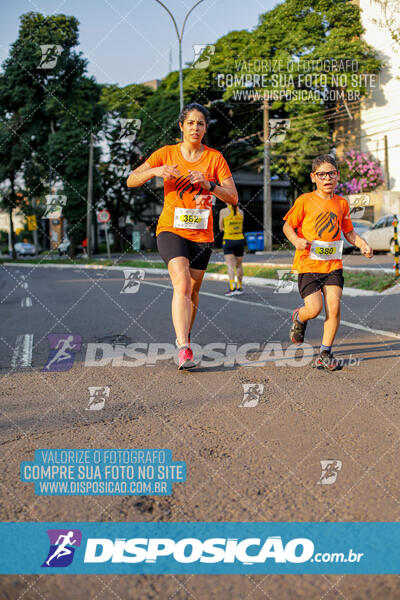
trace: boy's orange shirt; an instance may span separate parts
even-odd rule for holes
[[[186,161],[181,152],[181,143],[174,145],[167,145],[154,152],[147,160],[152,168],[164,165],[177,165],[181,176],[173,180],[164,180],[164,206],[157,225],[156,236],[163,231],[168,231],[190,240],[198,242],[210,242],[214,241],[212,206],[212,196],[207,189],[202,188],[199,184],[192,184],[189,179],[189,170],[202,172],[207,180],[221,183],[232,175],[224,157],[220,152],[203,144],[204,150],[199,160],[195,162]],[[210,210],[207,229],[181,228],[173,227],[174,219],[174,212],[176,207],[206,209]]]
[[[283,219],[297,231],[297,235],[310,242],[314,240],[327,241],[335,241],[341,239],[341,231],[347,233],[353,230],[348,203],[345,198],[335,195],[330,199],[323,199],[314,192],[300,195]],[[342,260],[315,260],[309,258],[309,247],[305,250],[296,250],[292,269],[300,273],[329,273],[342,267]]]

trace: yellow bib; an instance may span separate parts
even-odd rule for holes
[[[235,216],[232,206],[230,206],[230,214],[223,219],[224,229],[224,233],[223,240],[235,240],[244,239],[243,232],[243,215],[239,213],[239,209]]]

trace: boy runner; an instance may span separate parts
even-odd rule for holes
[[[299,196],[284,218],[285,222],[283,232],[296,248],[292,269],[298,272],[298,284],[300,294],[304,301],[304,306],[295,310],[292,316],[292,324],[289,335],[291,342],[297,344],[302,344],[308,320],[316,318],[322,310],[324,296],[326,316],[322,342],[319,356],[316,361],[316,366],[332,371],[340,368],[340,361],[333,356],[331,350],[340,322],[340,308],[343,285],[342,252],[341,231],[349,242],[360,249],[361,253],[370,259],[373,254],[371,247],[354,231],[350,216],[348,203],[345,198],[334,194],[339,175],[334,158],[329,155],[319,155],[312,163],[311,181],[316,185],[316,190]]]

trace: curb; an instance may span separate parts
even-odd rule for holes
[[[79,264],[75,265],[63,264],[57,264],[17,263],[12,263],[4,262],[3,265],[8,267],[43,268],[87,269],[112,270],[122,271],[126,269],[138,269],[142,270],[146,273],[159,274],[168,274],[168,269],[121,266],[91,265],[87,265]],[[374,296],[400,294],[400,284],[396,284],[393,288],[381,292],[348,287],[343,287],[343,295],[352,297],[363,296]],[[247,276],[243,276],[243,283],[246,285],[260,287],[278,287],[279,280]],[[228,281],[228,275],[224,274],[209,273],[205,273],[204,280]],[[295,289],[288,293],[298,292],[296,287]]]

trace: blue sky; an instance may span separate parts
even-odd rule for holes
[[[154,0],[14,0],[1,5],[0,12],[0,64],[7,57],[10,44],[17,39],[20,15],[32,11],[45,14],[62,13],[75,16],[80,23],[80,49],[89,60],[88,71],[99,82],[123,85],[164,77],[169,71],[170,50],[172,50],[172,70],[178,69],[178,45],[174,26],[167,12]],[[192,44],[212,43],[223,35],[233,30],[254,28],[257,24],[259,15],[277,4],[277,0],[205,0],[193,12],[186,23],[183,46],[183,63],[192,61],[194,56]],[[163,0],[174,15],[180,30],[186,14],[197,0]]]

